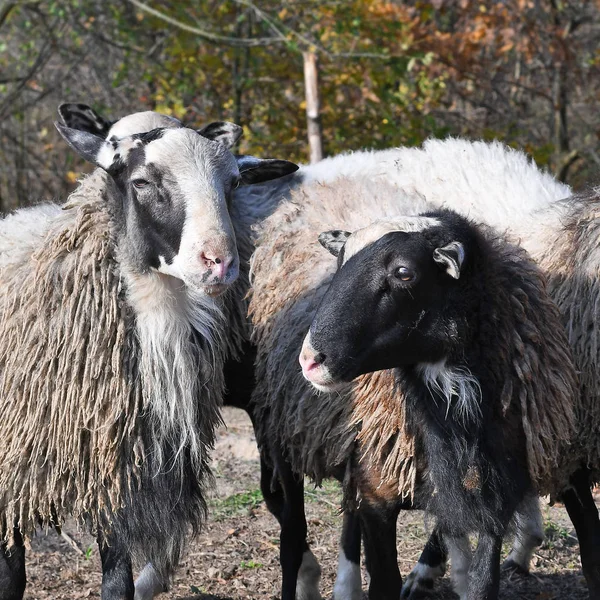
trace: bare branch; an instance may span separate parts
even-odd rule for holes
[[[4,24],[13,8],[17,5],[13,2],[6,2],[8,3],[4,4],[0,10],[0,27]]]
[[[224,44],[231,46],[254,47],[288,42],[285,37],[276,37],[258,38],[250,39],[225,36],[189,25],[171,17],[137,0],[127,0],[132,4],[141,10],[163,21],[180,29],[196,35],[209,42]]]
[[[564,182],[566,181],[569,169],[576,161],[582,158],[580,152],[577,150],[573,150],[563,158],[555,168],[555,176],[559,181]]]

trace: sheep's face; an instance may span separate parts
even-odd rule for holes
[[[153,270],[183,281],[192,290],[211,296],[219,295],[238,278],[239,266],[235,237],[227,206],[233,189],[241,183],[272,179],[296,170],[297,166],[286,161],[263,161],[249,157],[234,157],[229,150],[241,135],[241,128],[231,123],[213,123],[198,132],[187,128],[160,128],[118,139],[112,137],[106,140],[86,132],[73,130],[59,125],[58,129],[69,144],[86,159],[107,171],[111,178],[107,187],[108,201],[112,203],[118,223],[121,247],[125,249],[135,271],[142,273]]]
[[[330,391],[364,373],[411,364],[439,362],[447,355],[448,324],[443,315],[447,294],[456,294],[460,275],[465,259],[465,246],[453,236],[455,232],[446,232],[440,219],[429,217],[409,217],[390,222],[376,223],[353,234],[337,231],[322,234],[319,241],[338,257],[338,270],[316,313],[301,350],[300,359],[304,377],[321,391]]]

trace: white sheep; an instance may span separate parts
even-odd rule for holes
[[[208,462],[223,393],[223,366],[226,358],[240,349],[244,286],[238,281],[239,257],[227,204],[235,186],[295,171],[293,163],[233,156],[229,150],[241,134],[241,128],[231,123],[213,123],[200,130],[164,128],[164,119],[159,118],[151,131],[108,140],[59,125],[58,130],[73,149],[100,168],[84,180],[63,206],[48,204],[20,210],[0,221],[0,392],[2,447],[0,454],[0,588],[3,600],[18,600],[24,595],[25,579],[23,539],[38,525],[59,527],[67,514],[97,533],[103,569],[102,600],[134,598],[132,565],[151,561],[164,582],[180,554],[190,526],[197,530],[205,517],[205,487],[210,481]]]

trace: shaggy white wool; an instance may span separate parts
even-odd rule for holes
[[[302,168],[298,175],[305,182],[329,183],[343,177],[384,182],[406,192],[421,194],[429,202],[438,207],[448,207],[476,220],[485,222],[501,231],[510,228],[518,235],[531,233],[528,224],[522,222],[525,217],[528,223],[535,212],[571,195],[570,187],[555,180],[551,175],[542,172],[523,152],[512,149],[499,142],[472,141],[451,138],[443,140],[430,139],[418,148],[399,148],[381,151],[361,151],[339,155]]]
[[[423,381],[434,397],[439,397],[447,404],[447,413],[452,409],[458,418],[465,424],[469,422],[478,420],[481,415],[481,389],[478,381],[468,369],[460,367],[447,367],[445,360],[435,363],[422,363],[417,366],[417,370]]]
[[[154,272],[142,275],[131,273],[123,270],[128,300],[135,312],[137,336],[140,342],[140,373],[147,393],[146,401],[151,408],[154,421],[161,440],[170,439],[176,450],[175,458],[188,447],[195,462],[203,459],[206,445],[212,445],[212,440],[200,435],[197,426],[199,415],[206,411],[215,411],[215,405],[204,406],[202,389],[215,382],[214,366],[216,357],[213,348],[225,348],[225,318],[218,302],[199,293],[195,294],[177,279]],[[195,330],[201,334],[200,342],[205,356],[201,356],[196,345],[190,343]],[[162,450],[163,442],[155,445],[159,463],[163,464]]]

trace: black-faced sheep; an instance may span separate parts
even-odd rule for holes
[[[200,130],[163,128],[107,141],[91,134],[57,126],[71,147],[100,168],[83,181],[64,206],[48,204],[18,211],[0,220],[0,391],[2,447],[0,462],[0,522],[3,540],[0,555],[0,599],[21,599],[25,585],[23,538],[38,526],[59,525],[70,514],[97,533],[103,570],[102,600],[133,598],[132,563],[151,561],[164,581],[176,562],[190,526],[197,530],[205,516],[204,490],[209,478],[208,452],[212,446],[223,392],[223,365],[227,356],[238,351],[243,332],[230,327],[229,316],[234,314],[242,330],[244,286],[235,286],[240,263],[226,202],[236,184],[287,174],[297,168],[292,163],[233,156],[228,149],[241,135],[241,127],[226,123],[213,123]]]
[[[522,153],[499,144],[450,139],[427,141],[422,148],[404,148],[375,152],[358,152],[327,159],[313,166],[303,167],[287,181],[257,187],[249,194],[269,192],[289,196],[291,188],[304,189],[316,182],[330,182],[335,185],[344,178],[355,181],[368,178],[375,183],[388,184],[403,192],[426,198],[434,208],[446,207],[508,232],[527,249],[548,277],[551,294],[558,305],[567,329],[581,383],[577,411],[577,439],[581,441],[573,446],[565,459],[573,462],[573,474],[566,489],[552,491],[564,501],[575,526],[581,547],[583,572],[592,595],[600,595],[600,521],[589,488],[599,478],[600,454],[600,421],[595,415],[600,399],[598,372],[600,365],[600,347],[596,340],[598,321],[597,299],[600,285],[600,261],[592,251],[598,243],[597,192],[593,197],[568,199],[571,194],[570,188],[542,172]],[[533,550],[540,542],[539,516],[531,506],[517,523],[523,526],[517,537],[517,547],[509,558],[519,569],[527,571]],[[573,242],[575,231],[585,231],[587,243],[578,245]],[[404,205],[402,212],[413,215],[419,206]],[[419,572],[411,583],[420,579]]]
[[[335,262],[325,259],[313,240],[327,226],[355,230],[374,220],[393,221],[405,205],[427,211],[428,205],[420,196],[408,196],[382,184],[340,180],[331,186],[307,186],[293,196],[293,201],[280,206],[262,226],[252,264],[252,295],[250,307],[258,352],[254,412],[264,459],[275,471],[274,487],[263,485],[263,492],[282,524],[281,549],[284,598],[318,598],[316,576],[310,586],[301,569],[314,563],[306,544],[306,522],[298,498],[304,473],[318,482],[325,477],[336,477],[344,482],[350,521],[357,506],[367,552],[367,566],[371,572],[370,596],[374,598],[399,598],[401,582],[395,555],[395,520],[405,495],[413,486],[417,470],[409,459],[415,453],[404,433],[405,406],[389,372],[364,376],[354,385],[332,393],[318,394],[308,386],[295,362],[306,332],[335,270]],[[556,310],[547,297],[539,274],[523,252],[488,235],[471,233],[490,245],[490,266],[480,257],[478,265],[490,269],[490,278],[500,276],[493,270],[505,264],[507,290],[489,301],[489,310],[504,302],[504,309],[498,316],[506,320],[503,332],[498,334],[505,360],[494,377],[510,376],[504,389],[503,408],[514,431],[521,431],[519,460],[509,470],[503,462],[498,477],[514,477],[519,483],[503,492],[494,505],[479,508],[498,534],[518,503],[533,492],[540,478],[555,474],[562,442],[570,440],[572,420],[571,407],[575,378]],[[439,402],[443,418],[449,410],[458,427],[488,417],[492,408],[476,401],[480,392],[475,379],[481,375],[456,368],[453,378],[444,378],[445,369],[427,369],[433,387],[440,386],[440,394],[462,392],[463,403],[449,407]],[[338,578],[334,592],[337,597],[356,598],[356,579],[351,571]],[[474,313],[470,326],[462,320],[445,333],[463,340],[476,318]],[[389,227],[374,225],[363,233],[375,239],[389,231]],[[511,369],[517,357],[531,370],[524,374]],[[428,320],[418,312],[412,322],[414,328]],[[480,307],[476,317],[489,322],[490,314]],[[357,285],[367,295],[371,289],[368,279]],[[414,219],[410,226],[418,230],[428,219]],[[442,304],[446,290],[441,288],[433,298]],[[460,488],[469,473],[463,473],[453,488]],[[438,352],[440,362],[448,349],[442,345]],[[479,471],[473,471],[474,487],[481,478]],[[541,334],[547,341],[545,348],[538,348]],[[332,240],[342,246],[344,239]],[[457,280],[442,272],[449,281]],[[479,469],[490,467],[474,464]]]

